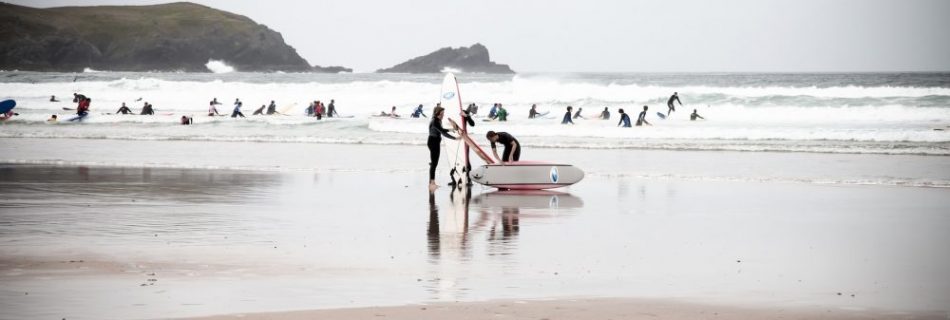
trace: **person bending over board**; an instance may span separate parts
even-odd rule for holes
[[[698,118],[704,120],[706,120],[701,116],[699,115],[696,109],[695,108],[693,112],[690,116],[690,120],[693,121],[694,121]]]
[[[643,106],[643,111],[639,114],[638,119],[636,122],[636,126],[641,126],[645,124],[652,126],[645,118],[647,113],[648,107],[649,106]]]
[[[521,152],[520,143],[513,136],[505,132],[499,132],[489,131],[486,135],[487,139],[491,142],[491,146],[494,157],[498,160],[500,164],[504,165],[505,162],[515,162],[520,160],[520,150]],[[505,147],[502,157],[499,157],[497,152],[496,143],[502,143]]]
[[[435,172],[438,164],[440,153],[440,149],[442,140],[442,136],[456,141],[456,138],[448,133],[448,130],[442,127],[442,119],[444,115],[444,108],[440,106],[436,106],[433,111],[433,117],[429,125],[429,134],[427,144],[430,153],[429,176],[430,180],[429,185],[430,190],[433,190],[438,187],[435,181]]]
[[[600,119],[605,120],[609,120],[610,118],[610,113],[608,109],[608,107],[605,107],[600,116]]]
[[[667,116],[669,116],[672,111],[675,111],[674,101],[679,103],[681,107],[683,105],[678,97],[678,93],[674,91],[674,93],[669,99],[667,104],[669,109],[668,108]]]
[[[411,115],[412,118],[419,118],[421,117],[426,118],[428,117],[424,114],[423,105],[421,104],[417,106],[417,107]]]
[[[499,105],[498,103],[494,103],[488,114],[488,118],[494,120],[497,116],[498,109]]]
[[[567,110],[562,120],[561,124],[574,124],[572,120],[572,106],[568,106],[567,109]]]
[[[622,108],[618,110],[618,111],[620,115],[620,121],[618,122],[618,126],[621,126],[627,128],[631,127],[631,122],[629,116],[625,113],[623,109]]]

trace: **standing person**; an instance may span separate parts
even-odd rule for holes
[[[690,119],[691,121],[695,121],[698,118],[704,120],[706,119],[699,115],[696,109],[694,109],[692,114],[690,115]]]
[[[275,101],[272,100],[269,105],[266,112],[267,115],[272,115],[276,113],[277,113],[276,108],[277,107]]]
[[[154,115],[154,110],[152,106],[152,105],[147,102],[144,102],[142,110],[140,113],[140,115]]]
[[[618,122],[618,126],[621,126],[627,128],[631,127],[631,123],[630,118],[625,112],[624,114],[624,110],[622,108],[618,110],[618,111],[620,115],[620,121]]]
[[[643,106],[643,111],[639,114],[638,119],[636,122],[636,126],[642,126],[642,124],[652,125],[645,118],[647,113],[648,107],[649,106]]]
[[[669,116],[672,111],[675,111],[674,102],[674,101],[679,103],[681,107],[683,105],[679,99],[678,94],[679,93],[675,92],[674,93],[669,99],[667,103],[669,109],[668,110],[667,116]]]
[[[233,118],[240,116],[241,118],[245,118],[245,117],[242,112],[241,114],[240,108],[242,107],[243,103],[238,99],[236,99],[234,103],[234,107],[231,116]]]
[[[325,114],[325,109],[324,104],[320,101],[318,100],[315,105],[315,116],[316,116],[318,120],[323,120],[322,119]]]
[[[221,103],[217,101],[216,97],[211,101],[210,100],[209,104],[208,116],[219,116],[221,115],[216,108],[216,105],[221,105]]]
[[[609,120],[610,118],[610,113],[608,109],[608,107],[605,107],[600,116],[600,119],[605,120]]]
[[[491,146],[494,157],[498,160],[500,164],[504,165],[504,163],[510,161],[515,162],[520,160],[520,153],[521,149],[520,144],[513,136],[505,132],[487,131],[486,138],[491,142]],[[502,157],[499,157],[497,152],[496,143],[502,143],[505,147]]]
[[[581,115],[582,109],[583,108],[578,108],[578,109],[575,113],[573,117],[575,119],[583,119],[585,118]]]
[[[131,109],[127,107],[125,103],[123,102],[121,106],[116,112],[115,114],[123,114],[123,115],[127,114],[131,114],[133,113]]]
[[[536,118],[539,114],[536,109],[537,108],[536,104],[532,104],[532,105],[529,111],[529,119],[531,119]]]
[[[396,106],[392,106],[391,110],[391,114],[390,112],[389,116],[394,118],[398,118],[400,117],[396,112]]]
[[[83,96],[79,102],[78,101],[76,116],[67,121],[81,121],[84,117],[88,115],[89,110],[91,102],[91,99]]]
[[[506,122],[508,113],[507,109],[504,108],[502,104],[498,103],[498,110],[496,114],[496,119],[497,117],[498,121]]]
[[[58,102],[60,101],[56,99],[55,95],[52,95],[49,101],[52,102]]]
[[[335,100],[331,99],[331,101],[329,105],[328,104],[327,116],[330,117],[335,117],[333,116],[339,117],[339,115],[335,107]]]
[[[433,117],[429,125],[429,132],[427,144],[430,154],[429,176],[430,180],[429,185],[430,190],[433,190],[438,187],[435,181],[435,171],[438,164],[442,139],[443,136],[456,141],[456,137],[449,134],[447,129],[443,128],[442,121],[444,114],[444,108],[440,106],[436,106],[433,111]]]
[[[567,110],[563,117],[561,124],[574,124],[572,120],[572,106],[568,106],[567,109]]]

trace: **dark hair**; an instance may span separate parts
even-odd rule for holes
[[[444,108],[440,106],[436,106],[433,110],[433,119],[435,119],[438,115],[439,114],[445,110]],[[421,104],[420,107],[422,106]]]
[[[491,137],[499,135],[496,132],[492,131],[488,131],[486,134],[486,138],[491,139]]]
[[[618,111],[620,113],[624,113],[624,111],[621,107]]]
[[[645,105],[644,108],[644,110],[647,110],[648,108],[649,107]]]

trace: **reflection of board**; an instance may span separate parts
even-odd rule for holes
[[[443,119],[443,127],[448,128],[452,127],[451,122],[462,123],[461,132],[464,134],[466,128],[461,115],[463,110],[457,80],[453,73],[447,73],[444,78],[440,96],[441,105],[445,109]],[[457,182],[459,186],[463,186],[469,183],[467,171],[468,155],[463,141],[459,140],[444,140],[446,145],[446,149],[445,153],[447,157],[453,181]]]
[[[658,117],[662,120],[664,120],[668,117],[660,112],[658,112],[656,113]]]
[[[476,155],[477,155],[484,161],[488,164],[493,164],[494,162],[482,148],[474,142],[470,136],[466,133],[460,133],[459,136],[470,149],[475,151]],[[459,127],[455,121],[450,119],[450,123],[455,127]]]
[[[484,165],[473,170],[472,179],[481,184],[501,189],[522,190],[535,190],[548,189],[568,186],[583,180],[584,172],[578,168],[567,164],[561,164],[519,161],[502,164],[494,164]]]
[[[9,112],[16,106],[16,102],[13,100],[5,100],[1,102],[0,103],[0,113],[5,113]]]
[[[552,209],[565,208],[578,208],[583,207],[583,201],[579,198],[568,193],[540,190],[512,190],[508,191],[496,191],[482,194],[472,199],[472,203],[480,207],[523,208],[548,208]]]

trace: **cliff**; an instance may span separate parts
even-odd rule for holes
[[[377,70],[378,73],[439,73],[448,68],[459,70],[466,72],[497,73],[514,73],[507,64],[500,64],[490,61],[488,49],[482,44],[477,43],[469,47],[462,47],[454,49],[449,47],[443,48],[424,56],[414,58],[405,62],[396,65],[390,68]]]
[[[239,71],[311,71],[308,62],[299,56],[295,49],[286,44],[280,34],[246,17],[191,3],[184,2],[149,6],[115,6],[65,7],[42,9],[0,3],[0,69],[7,70],[11,69],[45,71],[79,71],[85,68],[118,71],[174,71],[207,72],[205,65],[210,59],[225,61]]]

